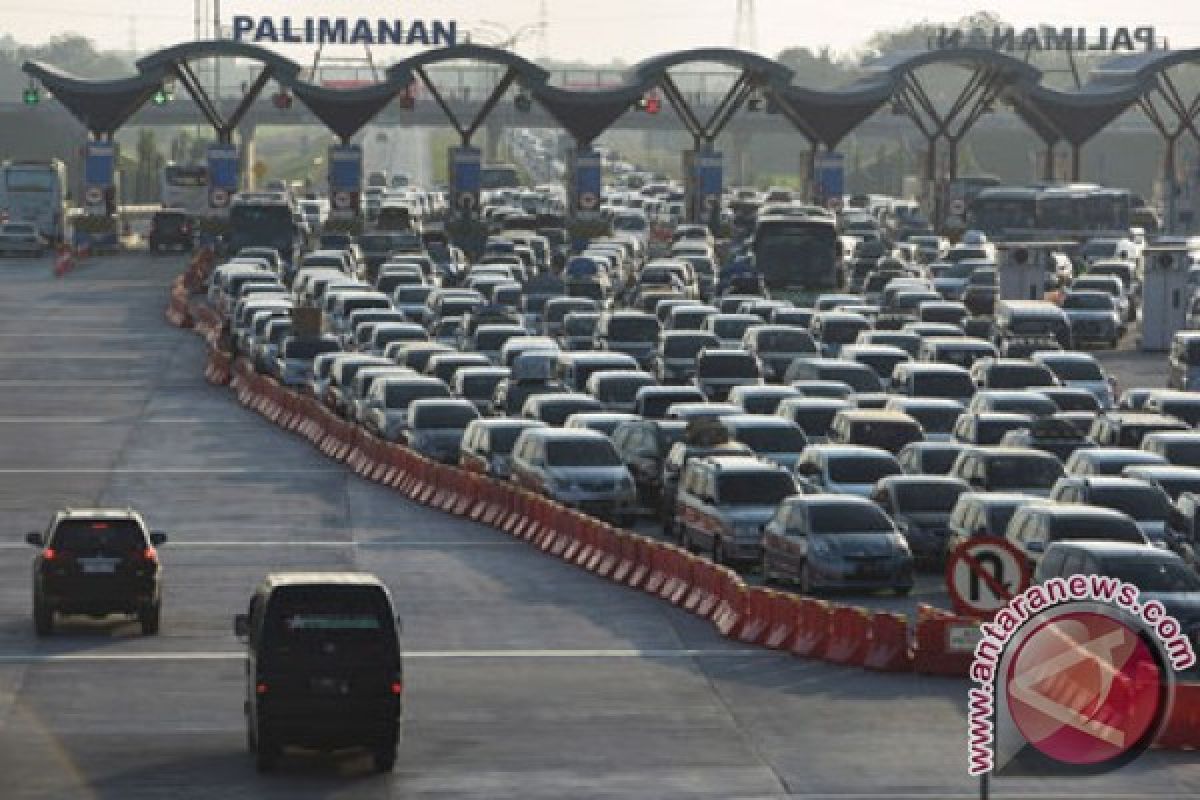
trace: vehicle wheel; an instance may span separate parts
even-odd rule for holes
[[[33,614],[35,632],[38,637],[45,637],[53,634],[54,628],[54,612],[46,607],[35,596]]]
[[[256,770],[260,773],[272,772],[276,767],[281,754],[281,748],[273,738],[259,730],[256,740],[256,745],[254,753]]]
[[[801,594],[809,595],[812,593],[812,582],[810,568],[807,562],[802,567],[799,574],[798,587]]]
[[[161,603],[155,603],[154,605],[144,608],[138,612],[138,617],[143,635],[149,636],[158,634],[160,629],[161,611]]]
[[[397,738],[393,736],[388,739],[379,745],[374,749],[372,754],[375,770],[381,773],[387,773],[393,771],[397,757]]]
[[[908,596],[911,592],[913,588],[910,584],[909,586],[904,586],[894,587],[894,591],[896,595],[900,597],[904,597]]]

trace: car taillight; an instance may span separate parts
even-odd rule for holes
[[[52,548],[46,547],[42,552],[42,557],[44,561],[55,561],[58,557],[59,554]]]
[[[393,681],[390,685],[390,690],[392,695],[398,696],[402,694],[403,690],[403,685],[401,681]]]
[[[263,682],[258,682],[255,687],[255,691],[257,695],[265,695],[268,691],[268,687],[267,683]]]
[[[158,557],[155,547],[149,546],[142,551],[142,559],[147,562],[154,563],[158,563]]]

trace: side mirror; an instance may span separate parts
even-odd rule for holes
[[[234,632],[236,637],[240,640],[244,641],[249,638],[249,617],[245,614],[237,614],[234,619]]]
[[[149,538],[152,545],[156,546],[160,546],[166,543],[168,539],[167,533],[160,531],[152,531]]]
[[[42,547],[43,542],[41,533],[34,531],[35,532],[30,532],[25,535],[25,542],[30,545],[36,547]]]

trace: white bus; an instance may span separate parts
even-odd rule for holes
[[[160,195],[161,203],[164,208],[182,209],[193,215],[203,215],[209,213],[209,179],[207,165],[182,166],[169,162],[162,170]]]
[[[33,223],[43,235],[51,241],[61,241],[63,237],[66,206],[66,171],[63,163],[55,159],[38,161],[6,161],[0,164],[0,221],[23,222]]]

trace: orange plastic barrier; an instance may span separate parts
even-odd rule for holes
[[[772,609],[772,590],[759,587],[752,587],[745,590],[745,611],[742,617],[740,627],[733,636],[744,643],[759,645],[763,644],[770,628]]]
[[[664,572],[666,577],[658,593],[659,597],[675,602],[674,598],[680,593],[681,589],[691,585],[684,578],[685,570],[690,577],[690,565],[685,566],[687,560],[691,554],[673,545],[669,545],[664,560]]]
[[[620,560],[621,543],[620,532],[608,523],[600,522],[597,527],[601,553],[601,557],[593,570],[599,577],[610,578]]]
[[[636,553],[634,566],[627,580],[627,585],[634,588],[642,588],[647,580],[651,570],[654,550],[654,542],[646,537],[640,536],[635,538]]]
[[[797,620],[797,630],[790,649],[793,654],[804,657],[819,657],[825,650],[830,634],[830,625],[832,617],[832,610],[826,601],[814,598],[804,597],[798,601],[799,609]]]
[[[767,647],[774,649],[789,649],[797,630],[800,613],[800,598],[790,593],[771,589],[771,600],[769,612],[769,627],[762,644]]]
[[[854,666],[862,666],[868,649],[868,640],[869,612],[862,607],[834,605],[830,620],[830,634],[821,657],[830,662]]]
[[[973,657],[973,648],[967,635],[971,628],[978,628],[978,621],[970,618],[956,616],[949,612],[922,604],[918,608],[918,618],[916,628],[916,641],[913,660],[913,670],[919,673],[926,674],[964,677],[968,674]]]
[[[739,576],[727,567],[715,567],[720,573],[718,577],[719,595],[719,603],[713,614],[712,620],[718,631],[723,635],[728,636],[736,630],[744,612],[746,597],[746,586]]]
[[[870,616],[868,628],[869,645],[862,665],[870,669],[889,672],[910,671],[913,665],[913,655],[909,647],[907,616],[886,612],[876,612]]]
[[[617,540],[617,562],[610,577],[614,582],[626,584],[636,562],[637,554],[637,541],[640,537],[623,530],[617,529],[615,533]]]
[[[670,546],[656,541],[650,543],[649,566],[642,588],[645,592],[655,595],[659,593],[667,577],[666,568],[669,556]]]

